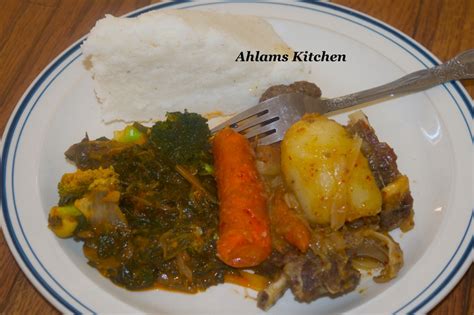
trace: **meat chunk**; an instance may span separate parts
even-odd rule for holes
[[[266,289],[258,294],[258,306],[267,311],[283,294],[287,289],[291,290],[297,301],[307,303],[311,302],[322,296],[336,297],[354,290],[360,281],[360,272],[354,267],[353,259],[368,258],[379,263],[382,268],[379,274],[372,279],[377,282],[386,282],[396,277],[403,264],[403,254],[399,245],[387,233],[379,232],[369,227],[355,229],[349,227],[345,227],[335,232],[329,228],[320,228],[313,231],[311,250],[303,254],[297,251],[290,251],[283,255],[272,255],[273,259],[267,264],[275,264],[284,271],[273,277],[273,280]]]
[[[376,180],[378,187],[382,190],[383,196],[383,206],[382,211],[378,214],[380,230],[389,231],[402,226],[402,230],[409,230],[413,225],[413,199],[410,191],[407,177],[402,175],[399,171],[396,161],[397,157],[392,148],[386,142],[380,142],[373,128],[370,126],[367,117],[360,111],[350,115],[350,121],[346,129],[352,134],[356,135],[362,139],[361,151],[368,160],[370,168]]]
[[[284,258],[285,264],[282,273],[264,290],[259,293],[257,301],[258,307],[264,310],[271,308],[275,303],[284,293],[289,287],[298,302],[302,302],[309,303],[322,296],[338,296],[354,290],[358,284],[360,279],[360,274],[357,270],[353,268],[348,256],[344,254],[334,254],[330,256],[316,255],[310,251],[304,255],[293,252],[288,253]]]
[[[262,102],[266,100],[282,94],[295,93],[299,93],[314,97],[316,98],[321,97],[321,91],[319,87],[315,84],[310,82],[304,81],[298,81],[288,85],[276,85],[269,88],[264,92],[260,98],[259,102]]]
[[[351,291],[355,289],[359,282],[360,274],[357,270],[353,268],[347,256],[334,254],[333,255],[324,257],[308,252],[307,256],[301,256],[285,265],[284,270],[289,279],[290,287],[297,301],[308,303],[324,295],[337,296]]]
[[[101,167],[110,167],[112,159],[110,159],[133,145],[129,143],[123,143],[107,139],[108,138],[101,138],[94,140],[89,140],[88,135],[80,142],[72,145],[65,153],[66,158],[74,163],[80,170],[91,169],[95,169]]]
[[[399,207],[395,208],[382,210],[379,215],[380,219],[379,224],[381,230],[388,231],[395,229],[399,227],[404,231],[410,230],[413,226],[413,222],[412,218],[413,214],[413,199],[409,191],[400,199]]]
[[[400,174],[396,163],[397,157],[393,149],[386,142],[380,142],[374,130],[370,125],[366,116],[361,112],[356,112],[350,116],[350,121],[347,129],[351,134],[359,136],[362,140],[361,150],[364,156],[368,159],[370,167],[373,173],[379,187],[381,189],[396,179]]]

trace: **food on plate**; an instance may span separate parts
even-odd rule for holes
[[[60,238],[72,237],[83,244],[83,251],[90,265],[116,284],[131,290],[161,288],[183,292],[195,293],[221,283],[232,283],[258,291],[257,306],[268,311],[289,289],[298,302],[309,303],[322,296],[336,297],[354,290],[359,283],[362,270],[370,271],[375,282],[386,282],[396,277],[403,264],[403,253],[399,245],[388,233],[397,227],[406,232],[413,227],[413,204],[407,176],[399,173],[393,148],[379,140],[362,111],[350,115],[349,123],[344,126],[324,116],[308,114],[290,128],[281,143],[261,147],[228,127],[212,136],[206,119],[199,114],[185,111],[168,113],[166,119],[148,127],[136,122],[114,133],[114,139],[102,137],[91,141],[87,136],[80,142],[72,145],[64,155],[78,167],[77,172],[64,174],[58,186],[59,200],[49,213],[49,227]],[[262,95],[262,99],[295,90],[313,95],[320,95],[319,87],[310,82],[296,82],[292,84],[271,87]]]
[[[360,112],[356,112],[350,116],[350,120],[347,129],[351,134],[356,135],[362,139],[361,153],[368,159],[370,167],[378,186],[382,191],[382,195],[383,201],[382,206],[382,210],[379,215],[381,228],[385,230],[391,230],[399,227],[404,231],[410,230],[413,226],[413,200],[409,188],[408,177],[400,173],[396,161],[397,157],[393,149],[386,143],[380,142],[373,129],[370,125],[366,116]]]
[[[300,302],[309,303],[323,296],[336,297],[354,290],[358,285],[361,275],[359,269],[366,270],[381,270],[379,275],[373,278],[377,282],[385,282],[395,277],[403,264],[403,254],[398,244],[389,236],[383,232],[379,231],[373,226],[368,225],[356,228],[348,226],[336,231],[326,227],[313,228],[312,233],[312,238],[309,250],[305,254],[289,250],[282,252],[275,252],[268,263],[267,268],[277,268],[281,270],[265,289],[259,292],[257,302],[259,307],[264,310],[271,308],[287,289],[291,290],[296,300]]]
[[[287,290],[291,290],[297,301],[308,303],[322,296],[336,297],[355,289],[361,278],[360,269],[374,273],[374,282],[385,282],[394,278],[403,265],[403,253],[398,243],[393,240],[388,232],[399,227],[405,232],[413,227],[413,203],[407,177],[399,172],[396,162],[397,158],[392,148],[379,140],[362,111],[350,115],[348,126],[343,126],[325,117],[312,114],[304,117],[288,130],[281,144],[256,148],[257,164],[271,197],[269,209],[271,219],[275,202],[282,195],[288,208],[293,210],[292,216],[303,219],[310,232],[309,244],[306,250],[280,232],[276,221],[272,219],[272,256],[259,267],[259,271],[275,270],[267,287],[259,292],[257,303],[260,308],[266,310],[272,307]],[[295,85],[274,87],[275,93],[267,90],[266,95],[273,96],[294,91]],[[291,226],[288,215],[286,225]],[[279,161],[280,169],[274,166]],[[291,233],[295,238],[299,233]],[[304,228],[299,228],[300,234]]]
[[[134,122],[115,132],[113,138],[84,139],[68,148],[64,156],[76,165],[77,171],[63,175],[58,185],[59,201],[50,211],[48,221],[50,229],[60,238],[72,237],[83,244],[83,252],[89,264],[116,284],[131,290],[159,288],[194,294],[221,283],[231,283],[258,291],[257,306],[268,311],[289,289],[298,302],[309,303],[322,296],[336,297],[354,290],[359,283],[362,270],[371,272],[375,282],[386,282],[396,277],[403,264],[403,251],[388,233],[397,227],[406,232],[413,227],[413,206],[408,177],[399,172],[393,148],[379,140],[362,111],[352,114],[346,127],[322,115],[308,114],[289,128],[282,142],[266,146],[258,145],[258,138],[251,141],[228,127],[212,135],[205,118],[239,112],[258,102],[292,91],[320,98],[321,90],[313,83],[305,81],[307,71],[303,63],[287,62],[235,62],[240,52],[257,51],[268,54],[291,54],[292,50],[275,32],[269,23],[256,17],[183,10],[145,13],[135,18],[118,18],[107,16],[98,22],[82,46],[86,65],[93,75],[95,92],[101,105],[103,120],[107,122],[118,120]],[[140,122],[155,120],[151,127]]]
[[[267,210],[267,202],[263,183],[258,173],[253,152],[249,142],[245,137],[228,128],[216,133],[213,142],[213,151],[215,167],[215,171],[220,207],[219,222],[219,239],[217,243],[217,249],[219,258],[229,265],[235,267],[250,267],[258,265],[268,258],[271,252],[270,225]]]
[[[234,114],[251,106],[257,102],[259,96],[269,87],[276,84],[287,84],[299,79],[306,79],[308,72],[303,62],[235,62],[240,52],[259,51],[266,54],[292,54],[293,50],[280,38],[267,21],[259,17],[189,10],[162,10],[154,12],[148,12],[132,18],[119,18],[109,15],[97,22],[82,46],[86,64],[93,76],[95,91],[100,103],[103,120],[107,122],[118,120],[129,121],[147,121],[165,118],[166,112],[187,110],[204,115]]]
[[[83,242],[83,251],[90,264],[115,283],[131,290],[158,287],[187,292],[196,292],[224,281],[224,275],[241,276],[216,257],[216,240],[218,236],[218,208],[209,139],[210,134],[205,119],[198,114],[186,113],[168,113],[167,120],[158,122],[151,129],[136,123],[115,134],[117,139],[100,138],[96,140],[85,139],[66,150],[66,157],[77,165],[78,171],[64,175],[58,187],[60,197],[58,207],[68,207],[74,209],[71,215],[57,216],[56,206],[51,211],[49,221],[52,231],[63,237],[71,235],[77,240]],[[121,141],[132,127],[141,133],[141,141]],[[68,219],[66,227],[69,233],[64,233],[61,229],[64,217]],[[77,224],[73,227],[69,222],[72,218]]]

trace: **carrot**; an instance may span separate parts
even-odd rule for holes
[[[271,240],[269,222],[266,206],[266,200],[263,183],[259,177],[256,167],[256,162],[250,144],[245,137],[228,128],[219,132],[215,137],[213,143],[213,149],[218,195],[220,203],[219,221],[219,239],[217,243],[217,255],[225,263],[234,267],[249,267],[258,265],[270,255],[271,249]]]
[[[282,189],[279,189],[275,194],[273,198],[270,214],[272,225],[277,233],[283,236],[288,243],[296,247],[301,251],[304,252],[308,249],[311,237],[309,228],[302,218],[299,217],[295,211],[288,206],[284,199],[284,193]]]

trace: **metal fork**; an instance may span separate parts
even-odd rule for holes
[[[213,128],[210,132],[214,133],[228,126],[241,133],[250,139],[257,139],[259,145],[267,145],[282,140],[287,129],[302,117],[306,113],[318,113],[323,114],[387,97],[391,98],[424,90],[451,80],[468,79],[474,78],[474,48],[462,53],[445,63],[425,70],[416,71],[389,83],[370,89],[336,98],[328,99],[315,98],[295,93],[285,94],[274,97],[238,114],[227,121]]]

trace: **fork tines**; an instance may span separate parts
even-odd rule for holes
[[[267,102],[263,102],[247,110],[240,113],[228,120],[212,129],[211,131],[213,134],[226,127],[229,127],[242,134],[247,138],[251,139],[257,137],[262,140],[268,136],[276,133],[276,124],[273,124],[279,120],[279,118],[271,109],[270,102],[271,104],[271,99]]]

